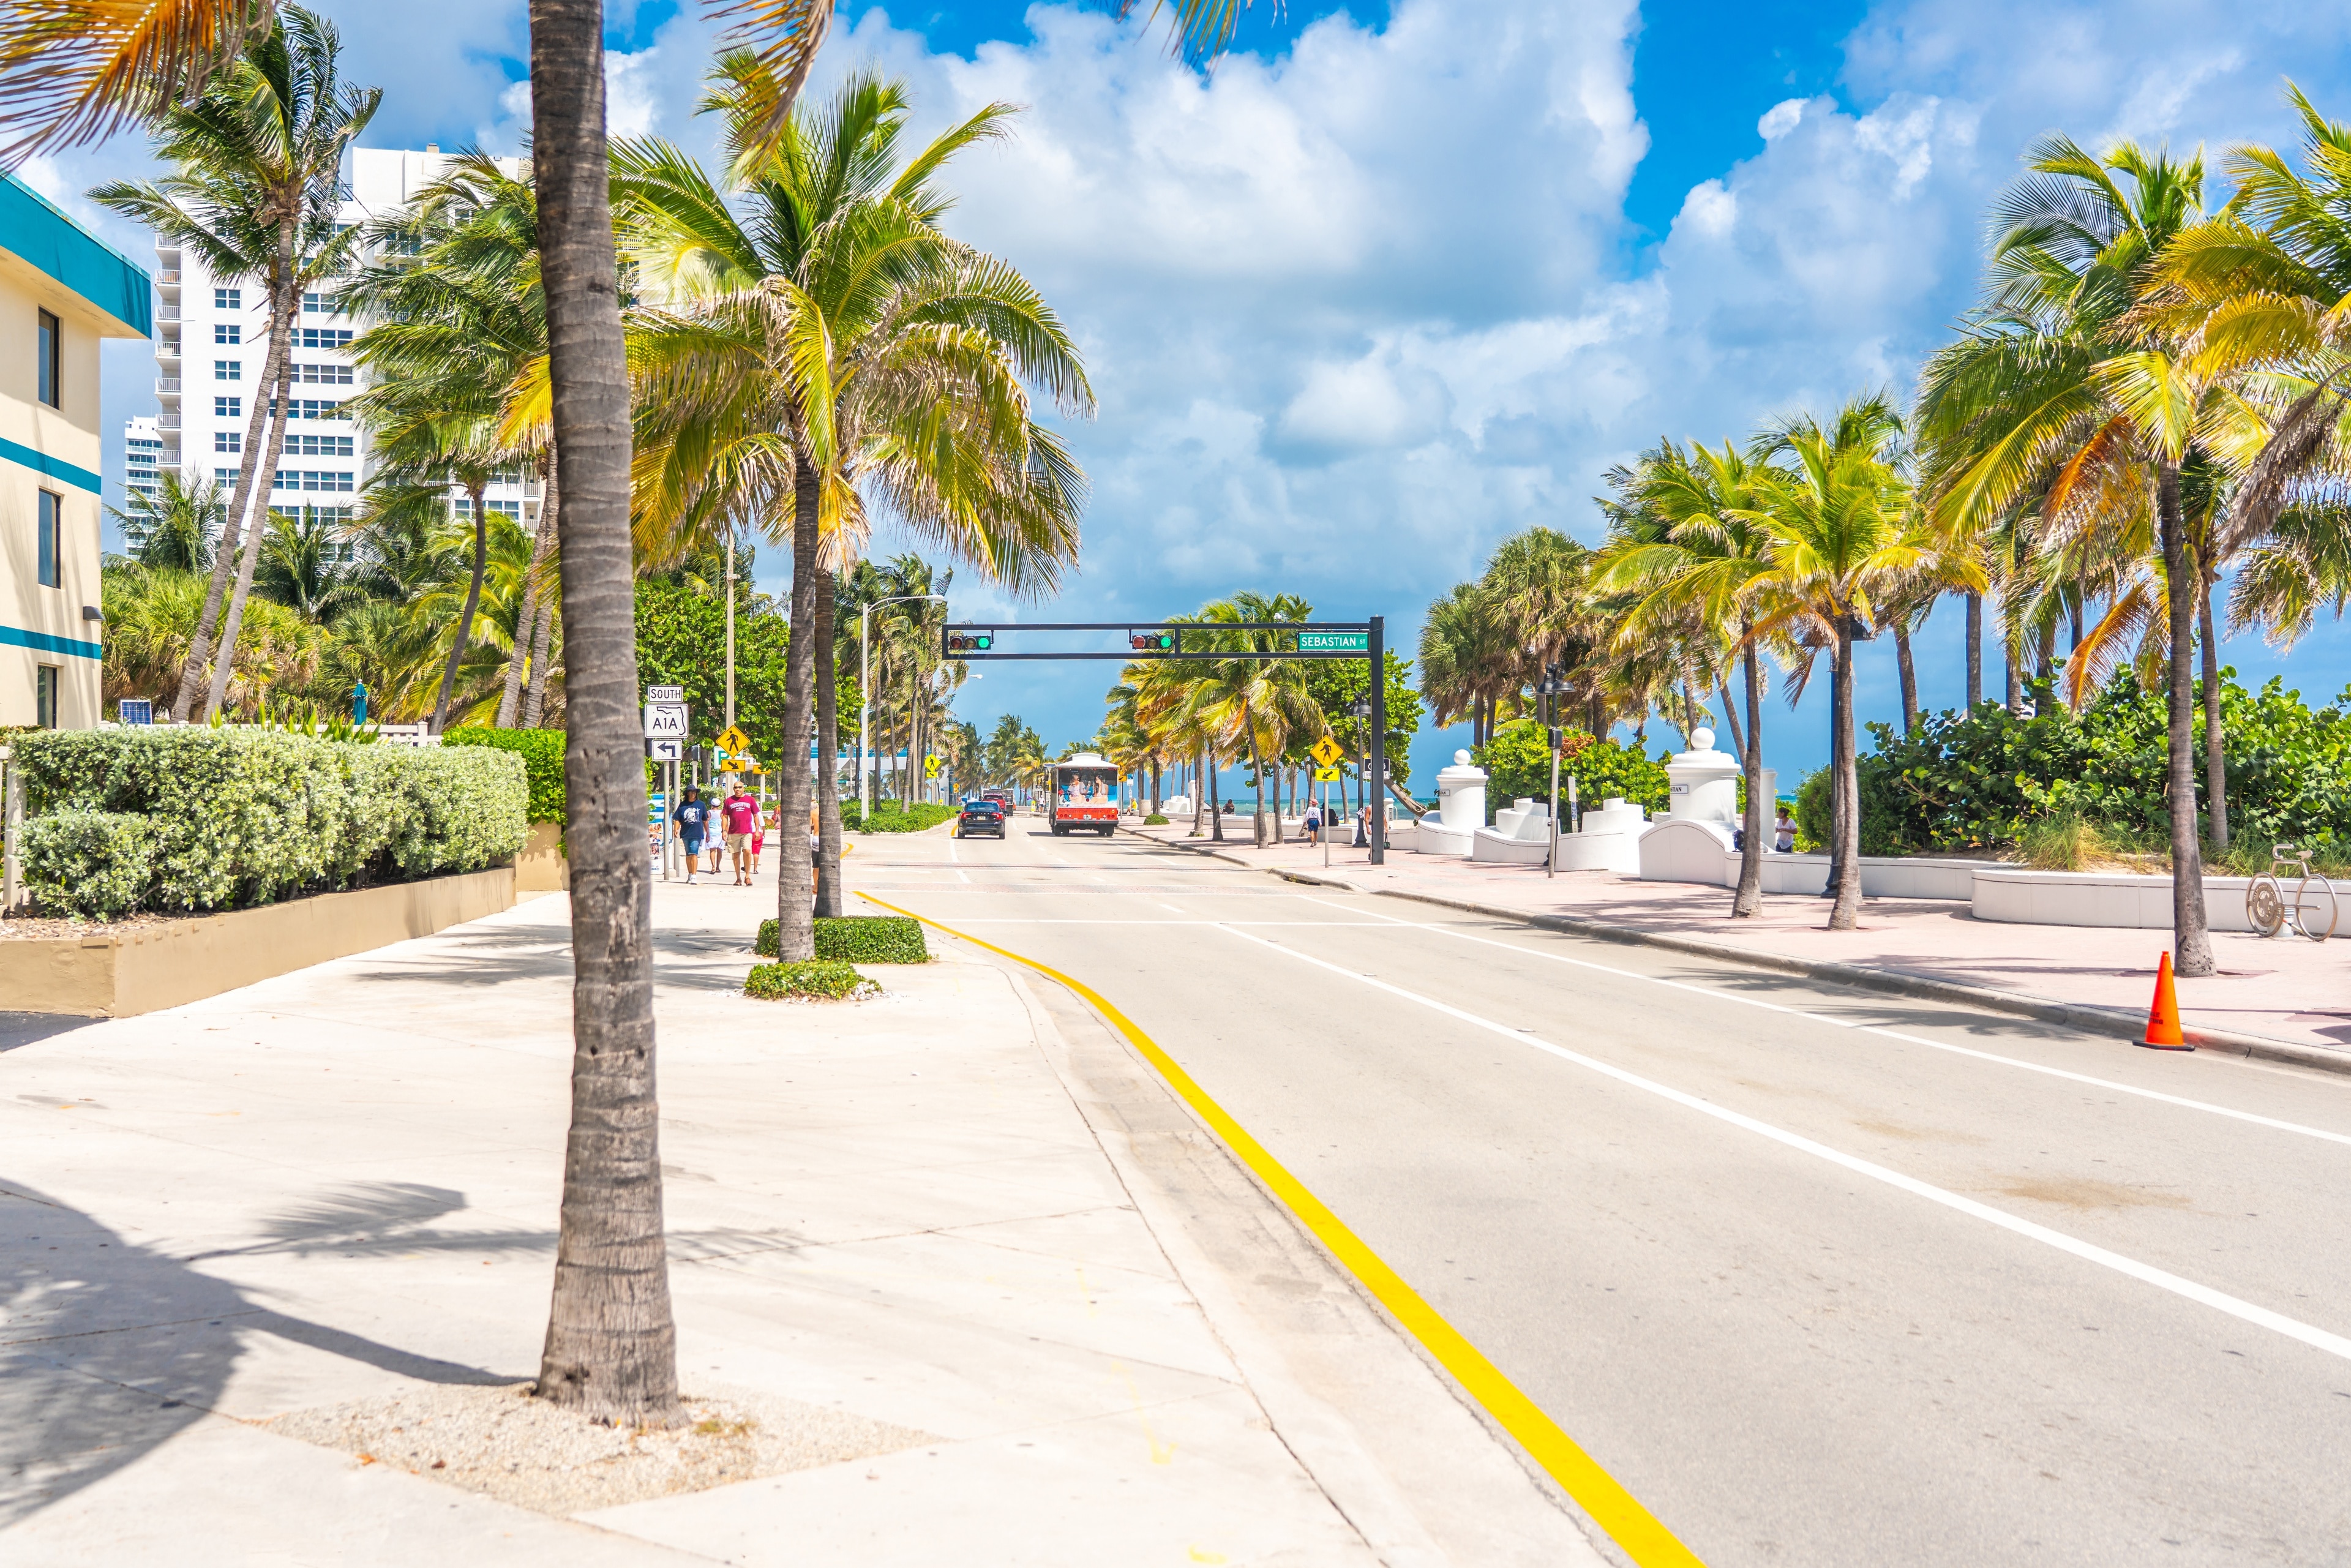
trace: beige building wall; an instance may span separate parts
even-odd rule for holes
[[[99,345],[101,338],[146,335],[51,274],[86,275],[113,258],[115,289],[136,292],[145,279],[12,180],[3,198],[10,222],[0,225],[0,726],[28,726],[37,723],[39,670],[56,669],[57,726],[89,728],[99,720],[102,637],[100,562],[101,540]],[[58,407],[39,401],[39,317],[45,309],[60,323]],[[38,572],[41,494],[57,497],[59,522],[59,583],[43,584]]]

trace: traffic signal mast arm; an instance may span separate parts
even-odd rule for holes
[[[1375,640],[1371,622],[1165,622],[1138,626],[1132,622],[1062,623],[1052,622],[965,623],[942,628],[942,656],[967,660],[1089,661],[1145,662],[1158,660],[1364,659]],[[1118,652],[1015,653],[995,650],[996,634],[1012,632],[1081,632],[1123,633],[1128,648]],[[1186,649],[1183,643],[1186,632],[1215,633],[1273,632],[1291,635],[1293,646],[1276,649]]]

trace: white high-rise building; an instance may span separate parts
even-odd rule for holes
[[[225,502],[238,479],[253,398],[269,395],[260,382],[267,354],[266,303],[259,279],[216,280],[198,255],[158,240],[160,305],[156,320],[161,465],[219,481]],[[366,324],[335,311],[331,288],[306,293],[293,337],[288,424],[270,494],[272,507],[290,514],[307,507],[323,520],[347,522],[356,516],[359,496],[371,467],[366,434],[342,405],[366,384],[349,354],[350,343]],[[340,223],[360,226],[399,213],[420,189],[440,176],[452,160],[430,144],[424,151],[355,149]],[[484,507],[536,526],[539,486],[526,469],[504,472],[486,494]],[[462,491],[452,489],[452,513],[464,518],[471,505]],[[510,174],[522,172],[518,161],[502,161]]]
[[[125,422],[125,477],[126,507],[130,497],[152,498],[155,492],[156,472],[164,448],[155,416],[134,416]]]

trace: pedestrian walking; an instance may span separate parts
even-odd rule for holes
[[[1306,808],[1302,824],[1306,845],[1312,846],[1318,844],[1321,821],[1318,806],[1311,800]]]
[[[750,842],[759,819],[758,801],[746,791],[739,782],[721,804],[720,810],[726,850],[732,860],[736,885],[747,886],[751,884],[751,860]]]
[[[699,800],[696,787],[687,786],[683,791],[683,798],[676,812],[676,831],[684,854],[687,883],[693,883],[697,860],[703,852],[705,836],[709,824],[710,813],[707,804]]]
[[[1774,830],[1773,847],[1778,852],[1786,853],[1793,852],[1796,825],[1787,806],[1783,802],[1778,806]]]

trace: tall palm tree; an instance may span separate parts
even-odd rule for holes
[[[537,1393],[617,1425],[677,1421],[674,1329],[667,1287],[653,1074],[649,877],[643,847],[645,800],[638,725],[628,486],[630,423],[615,251],[610,218],[601,0],[529,0],[534,154],[549,328],[552,423],[569,503],[562,521],[563,594],[569,612],[567,788],[575,977],[573,1106],[549,1332]],[[0,19],[0,134],[16,134],[16,151],[90,140],[131,118],[145,118],[212,77],[268,14],[267,0],[78,0],[51,8],[21,7]],[[706,9],[735,16],[734,36],[762,49],[775,89],[763,110],[768,128],[781,128],[831,15],[831,0],[705,0]]]
[[[1468,717],[1472,723],[1472,746],[1482,747],[1490,740],[1499,700],[1523,685],[1522,654],[1510,622],[1492,590],[1483,580],[1457,585],[1431,604],[1419,635],[1417,656],[1421,692],[1431,704],[1434,720],[1440,727]]]
[[[1753,444],[1759,466],[1752,504],[1741,514],[1760,529],[1769,570],[1746,582],[1741,591],[1771,608],[1768,630],[1812,640],[1833,649],[1834,904],[1829,929],[1854,929],[1860,902],[1859,826],[1853,657],[1855,639],[1873,634],[1876,604],[1889,589],[1900,592],[1924,573],[1940,573],[1954,587],[1980,587],[1981,570],[1965,552],[1946,549],[1912,501],[1909,487],[1888,455],[1900,423],[1882,398],[1865,397],[1849,402],[1829,426],[1803,418],[1770,430]]]
[[[1329,727],[1321,708],[1306,689],[1303,663],[1292,659],[1237,657],[1197,662],[1183,699],[1189,721],[1247,755],[1254,779],[1253,841],[1261,847],[1268,840],[1265,799],[1274,765],[1293,737],[1319,738]],[[1295,650],[1296,634],[1276,631],[1215,631],[1220,624],[1308,621],[1311,607],[1291,595],[1267,596],[1246,591],[1204,607],[1197,619],[1211,630],[1202,639],[1216,652],[1267,653]]]
[[[1590,573],[1595,590],[1635,594],[1612,643],[1639,643],[1650,624],[1694,618],[1742,667],[1747,723],[1740,751],[1747,793],[1740,875],[1732,907],[1733,917],[1751,917],[1761,909],[1761,856],[1767,820],[1763,789],[1761,644],[1784,618],[1782,606],[1762,591],[1772,573],[1771,535],[1761,521],[1760,509],[1773,494],[1772,478],[1727,441],[1719,451],[1698,445],[1687,452],[1667,440],[1616,478],[1615,527]]]
[[[619,148],[614,171],[636,273],[650,302],[632,319],[632,353],[643,394],[638,514],[653,548],[716,524],[790,528],[794,624],[816,627],[829,580],[862,546],[870,507],[895,517],[1015,592],[1048,591],[1075,551],[1084,479],[1060,442],[1032,418],[1025,382],[1041,385],[1068,413],[1090,412],[1092,398],[1073,343],[1033,288],[1011,267],[948,238],[936,225],[948,203],[935,178],[957,151],[1004,133],[1009,109],[993,104],[904,160],[904,90],[864,74],[850,79],[823,113],[796,115],[770,148],[754,140],[773,85],[755,60],[725,57],[711,105],[727,117],[730,178],[723,186],[674,148],[651,141]],[[788,660],[785,733],[804,736],[831,674],[826,638],[795,638]],[[807,873],[789,837],[778,876],[779,952],[789,959],[813,952]],[[783,760],[780,808],[789,821],[809,811],[810,761],[793,743]],[[833,799],[831,768],[820,766],[813,786],[821,804]]]
[[[2202,214],[2201,158],[2179,162],[2125,141],[2096,157],[2063,136],[2043,139],[2026,155],[2032,172],[2003,199],[1986,302],[1922,374],[1917,422],[1936,517],[1950,531],[1978,534],[2023,503],[2058,519],[2085,515],[2106,519],[2143,507],[2153,516],[2161,554],[2168,712],[2168,794],[2176,968],[2186,977],[2214,972],[2204,901],[2193,741],[2197,560],[2181,479],[2197,446],[2236,435],[2244,413],[2220,368],[2200,361],[2172,322],[2137,308],[2158,280],[2168,250]]]
[[[92,189],[90,198],[201,256],[214,277],[258,280],[267,322],[267,347],[251,402],[239,472],[204,609],[172,709],[174,719],[186,719],[210,665],[206,716],[220,710],[233,660],[212,657],[216,626],[221,647],[233,649],[260,554],[272,482],[283,443],[292,330],[303,292],[342,267],[357,235],[336,232],[340,162],[344,151],[372,119],[381,90],[345,85],[338,72],[339,37],[332,26],[308,11],[288,5],[283,17],[257,35],[193,102],[168,110],[158,121],[156,152],[175,170],[160,182],[117,181]]]

